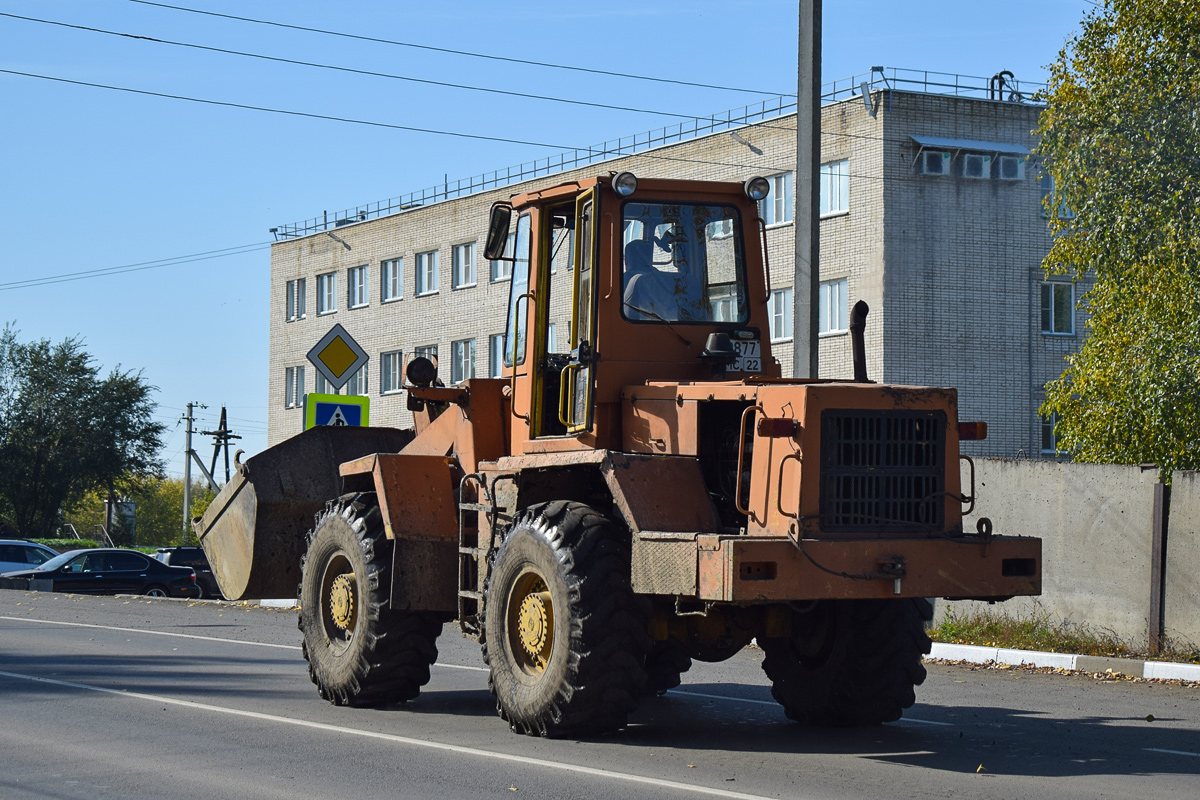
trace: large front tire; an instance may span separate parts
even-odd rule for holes
[[[587,505],[557,501],[529,509],[514,522],[496,553],[487,583],[483,643],[483,656],[490,669],[490,685],[500,715],[515,732],[541,736],[596,735],[623,727],[645,689],[644,663],[652,642],[647,630],[646,608],[630,589],[630,549],[609,520]]]
[[[331,503],[317,518],[301,568],[299,629],[304,633],[303,650],[311,678],[323,698],[338,705],[375,706],[407,701],[417,696],[430,677],[429,667],[437,658],[436,639],[442,628],[439,616],[431,612],[393,611],[389,603],[392,543],[385,537],[380,512],[373,494],[352,495]]]
[[[915,703],[915,686],[922,684],[927,674],[921,658],[932,646],[923,626],[933,613],[929,601],[921,599],[822,601],[806,612],[792,614],[792,635],[786,638],[767,638],[760,641],[765,654],[763,668],[772,682],[772,695],[784,708],[788,717],[805,725],[831,727],[875,725],[900,719],[903,711]]]

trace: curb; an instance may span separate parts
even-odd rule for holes
[[[1092,673],[1109,671],[1140,678],[1191,681],[1200,681],[1200,664],[1187,664],[1171,662],[1146,661],[1000,648],[942,643],[934,643],[927,658],[981,664],[992,662],[1017,666],[1021,665],[1082,671]]]

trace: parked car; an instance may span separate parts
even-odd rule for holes
[[[52,581],[52,591],[85,594],[137,594],[162,597],[198,598],[201,594],[192,568],[166,565],[137,551],[115,548],[99,548],[69,551],[47,561],[35,568],[4,573],[1,577]]]
[[[46,546],[25,540],[11,539],[0,539],[0,574],[10,571],[31,569],[57,556],[58,552]]]
[[[154,557],[165,564],[192,568],[196,574],[197,584],[201,590],[201,597],[224,599],[209,562],[202,548],[195,546],[180,546],[169,548],[158,548]]]

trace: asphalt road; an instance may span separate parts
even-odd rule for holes
[[[0,799],[37,798],[289,798],[648,798],[877,798],[920,797],[1001,798],[1198,797],[1200,770],[1200,690],[1162,684],[1101,682],[1081,677],[934,665],[914,707],[902,722],[865,730],[809,731],[790,723],[770,698],[758,651],[750,648],[724,664],[696,664],[679,689],[642,705],[626,731],[595,741],[545,740],[513,735],[495,714],[477,646],[447,625],[431,682],[416,702],[381,710],[340,709],[320,700],[308,678],[293,612],[247,606],[122,598],[94,598],[0,590]]]

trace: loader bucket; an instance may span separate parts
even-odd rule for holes
[[[230,600],[297,598],[301,560],[306,548],[306,535],[314,526],[314,516],[341,493],[340,464],[375,453],[398,453],[413,437],[412,432],[390,428],[325,427],[319,425],[267,449],[241,464],[235,477],[224,486],[202,517],[193,520],[193,526],[224,596]]]

